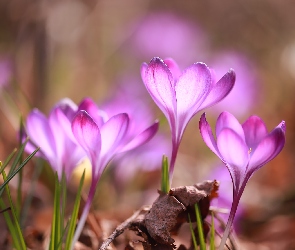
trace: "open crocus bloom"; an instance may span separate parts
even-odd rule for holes
[[[156,122],[136,136],[132,140],[126,141],[126,136],[128,136],[129,124],[129,116],[125,113],[121,113],[113,116],[105,122],[101,119],[94,119],[84,110],[80,110],[73,119],[72,124],[72,130],[75,137],[87,154],[92,164],[92,179],[88,198],[78,224],[72,244],[76,242],[82,230],[88,214],[95,192],[96,187],[103,171],[111,159],[118,153],[127,151],[132,149],[147,142],[154,136],[158,129],[158,122]],[[97,115],[98,108],[96,109],[93,102],[89,99],[85,99],[80,106],[92,112],[93,115]]]
[[[172,153],[170,162],[169,177],[171,182],[177,153],[183,133],[190,119],[199,111],[215,104],[228,95],[234,85],[235,79],[235,74],[233,70],[228,71],[217,83],[211,75],[211,70],[203,63],[197,63],[193,64],[187,68],[181,73],[176,63],[171,59],[167,59],[164,61],[159,58],[153,58],[149,64],[144,63],[141,68],[141,75],[144,83],[148,91],[155,102],[162,111],[168,120],[172,134]]]
[[[211,128],[206,120],[205,113],[202,116],[200,120],[200,131],[204,141],[211,150],[223,161],[230,172],[233,184],[233,201],[228,221],[220,246],[220,250],[223,248],[228,237],[238,205],[240,198],[249,179],[254,172],[278,155],[283,148],[285,143],[285,123],[283,120],[272,132],[268,133],[264,123],[258,116],[251,116],[241,125],[234,116],[227,112],[222,112],[217,120],[216,127],[216,140],[214,137]]]
[[[26,132],[30,139],[26,147],[26,152],[31,153],[40,145],[40,149],[37,153],[38,156],[48,161],[53,169],[57,172],[59,179],[61,179],[63,171],[65,174],[68,180],[73,170],[86,155],[84,151],[71,133],[71,120],[77,111],[77,105],[69,99],[63,99],[52,109],[48,117],[48,118],[41,112],[37,109],[33,109],[28,115],[26,125]]]

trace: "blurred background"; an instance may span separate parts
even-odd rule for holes
[[[226,110],[234,114],[242,124],[252,113],[261,116],[270,131],[284,119],[287,126],[287,139],[285,147],[278,157],[257,172],[247,185],[241,204],[241,211],[236,221],[236,228],[240,241],[251,249],[288,249],[295,249],[295,184],[294,154],[295,100],[294,96],[295,72],[295,1],[264,0],[182,1],[131,0],[119,1],[70,0],[66,1],[0,0],[0,160],[3,161],[18,143],[17,135],[20,114],[25,118],[32,108],[36,107],[46,114],[61,98],[68,97],[78,103],[87,95],[96,101],[98,106],[109,110],[117,106],[124,110],[120,102],[125,104],[128,111],[140,122],[145,119],[151,122],[160,118],[160,130],[158,136],[147,147],[114,160],[104,174],[97,191],[97,197],[94,207],[101,211],[113,211],[119,220],[144,204],[151,204],[157,195],[156,189],[160,187],[160,174],[159,170],[162,154],[170,153],[170,132],[167,122],[146,91],[140,77],[140,66],[155,56],[163,58],[172,57],[182,69],[195,62],[202,61],[215,70],[218,79],[231,68],[235,70],[237,78],[234,90],[225,100],[206,111],[210,123],[213,127],[220,112]],[[204,144],[199,134],[198,123],[201,114],[197,114],[189,124],[181,144],[172,186],[189,185],[206,179],[219,178],[218,171],[225,171],[221,186],[231,197],[231,184],[229,175],[218,159]],[[42,201],[40,207],[45,211],[52,198],[52,184],[41,174],[38,192],[45,193],[36,195]],[[29,166],[24,171],[29,183],[29,178],[34,170],[34,166]]]

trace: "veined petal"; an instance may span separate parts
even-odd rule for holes
[[[261,141],[258,145],[255,151],[252,153],[249,165],[249,167],[248,171],[254,172],[255,171],[271,160],[279,154],[283,148],[285,143],[285,122],[283,121],[268,135],[263,139]]]
[[[240,137],[236,132],[229,128],[226,128],[222,130],[217,138],[217,144],[220,154],[221,154],[232,177],[234,186],[234,190],[237,191],[240,189],[240,186],[243,181],[245,174],[246,168],[248,164],[249,160],[248,148],[243,138]]]
[[[144,63],[141,70],[142,79],[148,91],[152,98],[167,118],[171,126],[173,126],[175,119],[176,106],[175,85],[173,77],[167,65],[159,58],[153,58],[147,67]]]
[[[251,148],[251,150],[255,150],[255,149],[258,144],[264,137],[268,135],[268,132],[266,127],[265,124],[260,117],[256,116],[250,116],[245,122],[242,126],[244,131],[246,142],[248,146],[248,148]]]
[[[200,105],[204,100],[209,93],[211,86],[211,76],[209,68],[205,64],[201,63],[196,63],[187,68],[181,75],[176,83],[175,89],[176,93],[177,107],[177,113],[178,117],[183,116],[189,112],[194,114],[198,109]]]
[[[128,151],[148,142],[156,133],[158,131],[159,123],[157,120],[154,124],[142,132],[138,135],[131,141],[121,149],[120,148],[120,153]]]
[[[241,125],[237,119],[231,114],[228,112],[222,112],[219,116],[216,123],[216,135],[217,139],[220,133],[224,128],[229,128],[236,132],[245,142],[245,136],[244,131]]]
[[[213,135],[212,130],[209,124],[206,119],[205,113],[203,113],[200,119],[199,126],[200,132],[203,139],[207,146],[222,160],[223,160],[221,155],[218,149],[216,141]]]
[[[219,151],[223,158],[228,164],[232,166],[236,166],[244,170],[245,170],[246,167],[249,161],[249,150],[243,138],[240,137],[240,135],[230,128],[224,128],[219,134],[217,137],[217,144]]]
[[[201,104],[210,92],[211,76],[209,68],[205,64],[201,63],[196,63],[191,66],[185,70],[178,80],[176,84],[177,113],[177,121],[178,125],[177,138],[180,141],[186,126],[194,114],[198,111]]]
[[[95,167],[98,160],[100,156],[101,147],[101,134],[99,129],[97,125],[89,115],[86,111],[79,111],[74,118],[72,122],[72,130],[75,137],[78,142],[84,149],[88,155],[92,162],[93,167]]]
[[[212,106],[217,103],[221,101],[223,99],[229,94],[232,89],[234,85],[236,76],[235,77],[235,73],[231,68],[216,84],[214,80],[215,76],[212,77],[212,87],[210,92],[204,101],[199,108],[200,110]],[[211,69],[211,73],[212,75],[212,71]]]
[[[102,146],[101,149],[101,157],[103,157],[106,164],[112,157],[116,152],[116,151],[122,142],[127,132],[128,127],[129,123],[129,118],[127,114],[126,113],[122,113],[116,115],[112,117],[102,126],[101,131]]]
[[[40,146],[40,149],[49,161],[52,161],[52,159],[55,159],[56,151],[56,147],[54,137],[53,135],[47,119],[44,114],[39,111],[38,109],[33,109],[27,118],[27,131],[28,135],[33,142],[38,146]],[[51,166],[54,167],[56,166]]]
[[[94,101],[90,98],[86,98],[79,104],[78,109],[79,110],[85,110],[91,117],[95,122],[99,128],[103,125],[104,121],[100,111],[98,107]]]
[[[179,67],[175,61],[171,58],[166,58],[168,59],[164,59],[164,62],[168,67],[172,74],[175,81],[177,81],[177,80],[180,76],[182,72],[181,71]]]

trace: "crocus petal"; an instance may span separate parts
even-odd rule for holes
[[[59,108],[64,114],[68,119],[70,122],[73,119],[78,109],[78,107],[72,100],[68,98],[64,98],[55,105],[54,109],[57,108]]]
[[[208,94],[210,90],[211,80],[211,76],[209,68],[205,64],[201,63],[196,63],[187,68],[182,74],[179,78],[177,82],[175,87],[177,104],[177,112],[178,116],[182,116],[190,112],[192,107],[194,108],[193,112],[198,109],[199,105],[201,104]]]
[[[157,120],[154,124],[142,132],[138,135],[131,141],[121,149],[120,148],[120,153],[128,151],[148,142],[151,138],[153,138],[157,131],[158,131],[159,123]]]
[[[79,111],[74,118],[72,122],[72,130],[74,135],[78,142],[84,149],[88,155],[92,162],[94,168],[96,162],[100,155],[101,147],[101,135],[98,126],[88,114],[86,111]]]
[[[258,144],[264,137],[268,135],[268,132],[266,127],[265,124],[260,117],[256,116],[252,116],[248,118],[242,126],[245,134],[246,143],[247,143],[249,149],[254,150]]]
[[[239,136],[236,132],[229,128],[226,128],[222,130],[217,138],[217,145],[220,153],[225,161],[226,165],[230,172],[233,180],[234,186],[234,190],[236,191],[239,189],[246,170],[246,166],[248,165],[249,159],[248,149],[244,139]]]
[[[220,153],[225,161],[226,162],[231,165],[246,169],[245,168],[248,163],[249,159],[249,154],[248,150],[249,150],[243,138],[240,137],[236,132],[229,128],[226,128],[222,130],[217,138],[217,145]]]
[[[285,122],[283,121],[267,136],[259,143],[255,151],[252,153],[249,165],[249,167],[248,171],[254,172],[255,171],[271,160],[278,155],[283,148],[285,143]]]
[[[77,167],[82,161],[82,160],[87,158],[87,155],[84,149],[82,149],[82,147],[76,145],[72,142],[71,141],[67,141],[66,150],[63,156],[64,170],[65,173],[68,181],[75,167]]]
[[[237,119],[231,114],[228,112],[222,112],[219,116],[216,123],[216,135],[217,139],[220,133],[224,128],[229,128],[236,132],[243,140],[245,140],[245,136],[244,131],[241,125]]]
[[[165,63],[159,58],[153,58],[147,67],[143,64],[142,74],[142,79],[146,87],[152,98],[167,118],[171,126],[174,124],[175,117],[176,103],[175,91],[174,86],[174,80],[172,75],[169,69]],[[147,70],[143,73],[144,68]]]
[[[56,140],[60,140],[60,136],[64,136],[65,138],[65,140],[70,140],[76,143],[78,142],[73,134],[71,127],[71,121],[73,120],[69,120],[67,114],[64,113],[64,109],[63,111],[58,105],[56,108],[54,108],[49,116],[49,118],[51,125],[52,130],[53,130],[57,129],[58,131],[54,134],[56,134],[55,137]],[[53,124],[54,118],[55,120],[55,124]],[[62,135],[58,135],[59,132]],[[75,112],[76,115],[77,111],[77,109]],[[73,117],[74,118],[75,114]],[[54,116],[56,117],[51,117]]]
[[[122,140],[126,134],[128,128],[129,122],[129,118],[127,114],[126,113],[122,113],[116,115],[112,117],[102,126],[101,131],[102,146],[101,149],[101,157],[104,157],[105,165],[109,161],[111,157],[115,154],[118,147],[119,147]]]
[[[205,113],[203,113],[200,119],[199,126],[200,132],[203,139],[207,146],[222,160],[223,160],[221,155],[219,152],[216,141],[214,137],[210,126],[206,119]]]
[[[103,125],[104,121],[103,122],[103,118],[99,109],[95,102],[90,98],[86,98],[79,104],[78,109],[79,110],[85,110],[92,118],[96,123],[99,128]]]
[[[171,58],[168,58],[164,60],[164,62],[168,67],[172,74],[174,79],[176,80],[180,77],[181,73],[181,71],[177,63]]]
[[[71,127],[68,127],[64,129],[62,124],[60,122],[59,117],[62,116],[67,120],[67,119],[59,108],[54,108],[51,112],[48,119],[49,125],[51,128],[52,133],[55,141],[56,148],[56,152],[55,157],[58,164],[58,165],[54,167],[57,168],[58,176],[62,176],[62,165],[63,165],[62,161],[62,157],[64,154],[66,149],[65,146],[65,142],[67,138],[66,139],[65,129],[69,129]],[[69,122],[68,120],[68,124],[69,126]]]
[[[212,80],[212,84],[213,82],[212,88],[209,94],[199,108],[199,110],[204,109],[213,105],[219,102],[223,99],[229,94],[233,87],[236,79],[235,72],[231,69],[216,83],[214,83],[215,79],[214,81],[215,76],[213,74]]]
[[[35,109],[28,115],[27,120],[27,131],[28,135],[33,142],[38,146],[40,146],[40,149],[46,157],[50,161],[55,158],[56,148],[54,137],[51,130],[47,119],[44,114],[42,114],[39,110]]]

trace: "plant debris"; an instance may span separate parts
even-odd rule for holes
[[[100,249],[101,250],[107,249],[107,246],[118,236],[123,233],[126,228],[134,231],[143,238],[142,243],[144,250],[171,250],[176,249],[175,241],[171,235],[176,233],[182,224],[188,222],[188,213],[189,213],[192,221],[196,221],[194,210],[194,205],[198,203],[201,213],[203,221],[209,213],[210,199],[217,197],[218,186],[219,186],[218,182],[214,180],[215,181],[207,181],[191,186],[183,186],[171,189],[167,195],[159,190],[159,196],[151,207],[145,207],[139,210],[132,216],[116,228],[112,234],[102,245]],[[132,245],[128,244],[125,249],[132,249]],[[182,244],[178,249],[187,249]]]

